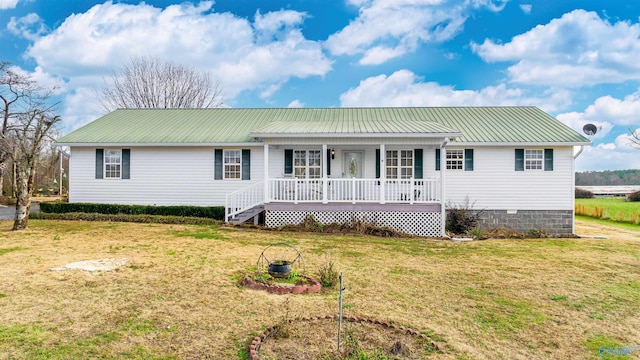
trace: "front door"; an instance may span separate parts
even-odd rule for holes
[[[350,178],[363,178],[363,151],[343,151],[343,177]]]

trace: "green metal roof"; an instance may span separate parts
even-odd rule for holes
[[[421,137],[427,134],[447,136],[461,132],[456,142],[481,143],[557,143],[588,144],[589,140],[536,107],[431,107],[427,108],[407,107],[391,108],[271,108],[249,109],[245,108],[201,109],[123,109],[112,112],[60,138],[57,142],[64,145],[100,144],[210,144],[255,142],[254,137],[273,136],[312,135],[376,134],[380,136],[411,133]]]
[[[328,134],[338,134],[342,136],[346,134],[360,134],[364,135],[385,134],[415,134],[413,135],[425,134],[443,136],[461,136],[458,131],[435,122],[406,120],[402,121],[395,121],[376,119],[356,119],[352,120],[334,119],[328,119],[325,121],[276,121],[252,132],[252,136],[260,137],[290,135],[303,135],[325,136]]]

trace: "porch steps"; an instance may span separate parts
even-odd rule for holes
[[[254,224],[258,224],[259,220],[259,216],[264,210],[264,205],[257,205],[253,207],[242,212],[237,214],[229,220],[230,223],[235,224],[239,224],[244,223],[252,219]]]

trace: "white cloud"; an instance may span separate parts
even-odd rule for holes
[[[0,0],[0,10],[11,9],[15,8],[19,0]]]
[[[10,32],[14,34],[25,38],[33,41],[35,40],[47,32],[47,28],[43,21],[36,13],[30,13],[25,16],[20,18],[12,17],[11,18],[7,26],[7,28]]]
[[[324,44],[334,55],[349,55],[364,54],[360,64],[379,64],[388,60],[414,51],[420,43],[433,42],[444,42],[454,37],[462,31],[464,23],[472,9],[486,8],[492,11],[500,11],[504,7],[505,1],[480,0],[469,1],[419,0],[372,0],[368,1],[353,0],[349,3],[360,7],[358,17],[352,21],[346,27],[330,36]]]
[[[616,139],[614,143],[606,143],[600,144],[594,147],[585,147],[584,151],[576,160],[576,171],[599,170],[630,169],[636,169],[640,168],[640,162],[639,149],[630,147],[629,145],[622,143],[621,135]]]
[[[532,10],[532,5],[530,4],[522,4],[521,3],[520,8],[525,14],[530,14]]]
[[[38,66],[35,68],[33,72],[27,71],[17,66],[12,66],[8,69],[15,73],[22,76],[27,77],[36,82],[38,86],[42,88],[45,91],[51,91],[51,95],[55,96],[62,94],[65,90],[66,86],[65,82],[61,79],[57,77],[52,76],[48,73],[44,72],[42,68]]]
[[[608,95],[598,98],[582,112],[573,112],[558,114],[557,119],[581,133],[584,125],[591,123],[597,126],[599,130],[594,137],[594,139],[601,139],[606,137],[615,126],[631,127],[629,126],[640,124],[640,90],[625,97],[621,100]]]
[[[96,89],[103,86],[102,78],[109,75],[132,56],[148,56],[169,60],[211,72],[222,84],[226,99],[232,99],[243,90],[258,90],[264,98],[270,96],[292,77],[302,78],[325,75],[332,68],[332,62],[323,54],[321,45],[304,37],[300,28],[307,14],[288,10],[279,11],[263,14],[257,13],[254,22],[228,13],[216,13],[211,10],[213,3],[209,1],[201,2],[197,5],[190,3],[169,6],[163,9],[152,6],[143,2],[137,5],[108,2],[97,5],[85,12],[71,15],[47,35],[37,38],[27,52],[45,72],[67,79],[70,85]],[[85,99],[89,96],[83,92]]]
[[[304,104],[298,99],[295,100],[291,102],[287,105],[287,108],[303,108],[304,106]]]
[[[627,96],[621,100],[608,95],[599,98],[585,110],[585,115],[592,119],[605,119],[617,125],[628,126],[640,124],[640,91]]]
[[[620,21],[613,24],[599,17],[597,13],[580,10],[574,10],[544,25],[539,25],[526,33],[513,37],[509,43],[501,44],[488,38],[481,44],[472,43],[473,50],[487,62],[510,61],[517,62],[507,70],[512,81],[521,83],[567,87],[578,87],[604,83],[614,83],[640,79],[640,40],[640,24]]]
[[[87,120],[93,120],[106,113],[99,103],[95,99],[96,97],[94,88],[82,87],[77,87],[71,92],[66,94],[64,101],[65,105],[62,114],[62,119],[65,126],[68,130],[74,130],[87,123]]]
[[[598,129],[597,133],[593,137],[593,139],[601,139],[607,136],[614,126],[613,124],[607,121],[593,119],[584,113],[576,112],[571,112],[567,113],[561,113],[555,117],[566,125],[572,128],[581,134],[583,134],[583,127],[587,124],[594,124]]]
[[[509,89],[503,84],[487,87],[478,91],[474,90],[457,90],[451,86],[441,85],[434,82],[425,82],[409,70],[400,70],[388,76],[380,75],[362,80],[358,86],[347,91],[340,96],[342,106],[346,107],[357,106],[486,106],[513,105],[535,105],[547,111],[555,110],[560,106],[565,106],[570,98],[566,92],[549,93],[542,97],[534,97],[528,96],[523,89]]]

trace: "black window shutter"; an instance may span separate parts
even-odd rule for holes
[[[293,172],[293,150],[291,149],[285,149],[284,152],[284,174],[292,174]]]
[[[438,171],[441,169],[440,159],[441,157],[441,150],[438,148],[436,148],[435,151],[435,170]]]
[[[553,149],[544,149],[544,171],[553,171],[553,162],[554,164],[553,157]]]
[[[122,149],[122,168],[121,179],[130,179],[130,149]]]
[[[515,171],[524,171],[524,149],[515,149]]]
[[[375,152],[376,171],[376,178],[380,178],[380,168],[381,158],[380,149],[376,149]]]
[[[414,178],[417,179],[422,179],[423,177],[423,149],[415,149],[414,152]]]
[[[466,149],[464,150],[465,162],[465,171],[473,171],[474,169],[474,157],[473,159],[474,154],[474,150],[472,149]]]
[[[217,180],[222,180],[223,178],[223,150],[221,149],[215,149],[214,154],[214,179]]]
[[[327,171],[327,175],[331,175],[331,149],[327,149],[326,153]]]
[[[104,153],[104,149],[96,149],[96,153],[95,178],[98,179],[103,179],[103,169]]]
[[[250,180],[250,149],[242,149],[242,165],[241,163],[242,171],[242,180]]]

